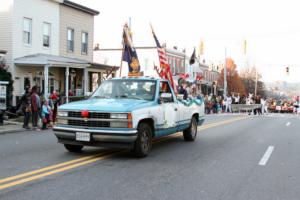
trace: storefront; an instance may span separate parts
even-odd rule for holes
[[[77,97],[82,97],[88,95],[95,90],[104,78],[108,75],[113,76],[115,73],[116,68],[106,65],[90,63],[84,60],[69,58],[61,56],[57,56],[40,54],[33,55],[15,59],[14,63],[16,67],[16,73],[14,86],[15,88],[15,96],[20,97],[24,91],[26,86],[38,86],[40,94],[47,98],[54,90],[64,97],[65,102],[69,102],[70,98]]]

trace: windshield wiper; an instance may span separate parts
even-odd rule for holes
[[[111,97],[105,96],[94,96],[91,98],[103,98],[107,99]]]
[[[145,100],[143,98],[130,96],[130,97],[127,95],[117,95],[114,97],[119,98],[125,98],[132,99]]]
[[[119,98],[128,98],[128,95],[117,95],[114,97]]]
[[[144,100],[143,98],[137,97],[130,97],[131,99]]]

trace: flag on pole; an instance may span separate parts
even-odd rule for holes
[[[190,65],[193,65],[195,63],[196,59],[196,51],[194,47],[194,50],[189,62]]]
[[[151,24],[150,24],[152,32],[157,48],[159,58],[160,68],[159,76],[162,78],[164,78],[170,81],[172,87],[176,92],[176,89],[174,85],[173,77],[171,72],[170,67],[168,63],[165,49],[161,46],[154,32],[154,30]]]
[[[163,49],[159,42],[154,32],[152,25],[150,25],[151,27],[153,36],[156,44],[159,57],[160,66],[168,65],[166,54],[164,47]]]
[[[122,60],[128,63],[128,76],[141,76],[142,74],[140,71],[140,64],[138,58],[137,53],[133,45],[132,37],[131,36],[131,32],[127,24],[125,24],[123,30],[123,40],[124,50]]]

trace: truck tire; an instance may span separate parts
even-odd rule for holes
[[[185,141],[194,141],[196,139],[197,133],[197,120],[195,116],[193,116],[191,122],[191,124],[189,128],[183,131],[183,136]]]
[[[83,146],[81,145],[76,145],[64,144],[64,147],[70,152],[80,152],[82,150]]]
[[[143,123],[143,122],[138,125],[138,136],[135,142],[133,150],[133,154],[137,157],[145,157],[150,153],[152,146],[152,130],[150,126],[146,123]]]

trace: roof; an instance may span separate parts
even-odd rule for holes
[[[49,65],[55,66],[60,65],[78,65],[82,67],[88,66],[90,65],[89,61],[84,60],[75,58],[72,58],[61,56],[46,54],[33,54],[31,55],[30,55],[18,58],[15,59],[14,62],[16,65],[42,65],[40,66]]]
[[[69,7],[73,8],[86,13],[94,16],[97,15],[99,15],[100,12],[98,11],[84,6],[73,2],[68,0],[64,0],[62,4]]]
[[[170,54],[181,57],[186,57],[185,53],[179,50],[175,49],[166,48],[166,54],[169,54],[170,56]]]
[[[115,71],[119,69],[121,67],[117,66],[113,66],[99,63],[90,63],[91,65],[91,67],[96,68],[104,69],[105,70],[111,70]]]

